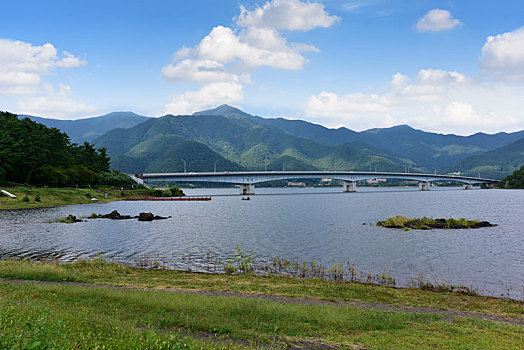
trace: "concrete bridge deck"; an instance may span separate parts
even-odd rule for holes
[[[356,192],[356,182],[364,180],[381,178],[382,179],[393,179],[419,181],[419,190],[430,190],[430,182],[445,181],[452,181],[464,183],[464,189],[471,189],[474,184],[485,184],[489,187],[496,185],[498,180],[482,178],[469,177],[454,175],[445,175],[410,173],[370,172],[339,171],[245,171],[243,172],[202,172],[196,173],[192,172],[184,173],[150,173],[138,174],[134,176],[146,183],[157,181],[182,182],[202,182],[231,183],[240,184],[240,190],[241,194],[254,194],[254,184],[267,181],[301,179],[318,178],[328,178],[343,181],[343,188],[344,192]]]

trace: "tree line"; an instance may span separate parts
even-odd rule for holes
[[[107,184],[111,183],[113,178],[122,178],[119,180],[127,182],[131,179],[123,179],[119,174],[109,173],[110,160],[106,153],[106,148],[96,148],[87,142],[81,145],[71,143],[68,135],[55,128],[50,128],[26,118],[19,119],[17,115],[7,112],[0,112],[0,182],[9,182],[62,187],[66,186],[75,187],[83,187],[97,184],[97,180]]]

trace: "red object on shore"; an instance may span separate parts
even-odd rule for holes
[[[211,196],[195,196],[173,197],[152,197],[146,196],[144,197],[131,197],[126,199],[126,200],[135,201],[207,201],[211,200]]]

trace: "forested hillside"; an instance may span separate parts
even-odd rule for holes
[[[169,115],[151,120],[129,129],[114,129],[94,141],[98,147],[106,147],[110,156],[114,159],[112,167],[116,169],[130,169],[121,165],[130,164],[135,169],[153,169],[151,164],[155,164],[154,169],[169,171],[179,171],[183,165],[181,159],[186,158],[187,171],[214,171],[214,162],[219,155],[229,161],[217,164],[218,168],[229,171],[241,168],[257,170],[283,170],[314,170],[319,169],[362,170],[377,169],[383,171],[402,171],[409,162],[393,153],[361,143],[347,144],[336,146],[328,146],[306,139],[290,135],[277,128],[260,124],[244,114],[227,113],[227,110],[219,112],[227,115],[208,115],[203,111],[201,115],[187,116],[175,116]],[[176,136],[181,139],[194,142],[191,147],[198,148],[196,143],[203,144],[210,150],[218,154],[214,157],[202,154],[190,156],[180,152],[180,143],[167,142],[163,144],[157,140],[166,135]],[[153,143],[161,152],[150,152]],[[190,154],[188,146],[185,153]],[[190,167],[189,160],[194,162]],[[162,140],[174,140],[162,138]]]
[[[96,138],[113,129],[118,128],[129,128],[139,124],[149,119],[148,117],[138,115],[132,112],[113,112],[108,114],[96,117],[72,120],[62,120],[23,115],[18,117],[22,118],[26,117],[50,128],[56,128],[65,133],[70,137],[72,142],[81,144],[86,141],[91,142]]]
[[[499,179],[517,170],[524,162],[524,138],[522,138],[508,145],[486,152],[474,156],[468,157],[452,165],[442,169],[443,172],[447,172],[460,171],[465,174],[471,176],[478,176],[479,173],[481,177],[483,177]]]
[[[513,173],[502,180],[501,179],[499,186],[501,186],[499,187],[524,189],[524,166],[523,164],[520,168]]]
[[[109,159],[104,148],[95,149],[93,145],[86,143],[79,145],[70,143],[68,135],[55,128],[48,128],[27,118],[18,119],[17,115],[6,112],[0,112],[0,181],[58,186],[83,186],[96,183],[97,173],[109,171]]]

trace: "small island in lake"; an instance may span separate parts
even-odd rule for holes
[[[377,222],[377,226],[380,226],[389,228],[412,229],[463,229],[472,228],[491,227],[496,225],[487,221],[469,220],[464,218],[456,219],[452,218],[446,219],[442,218],[436,219],[426,217],[420,218],[408,218],[402,215],[398,215],[393,217],[390,217],[384,221]]]

